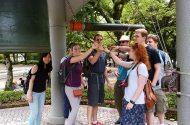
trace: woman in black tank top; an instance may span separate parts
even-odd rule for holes
[[[41,59],[40,59],[38,64],[34,65],[31,70],[31,78],[29,84],[29,88],[27,94],[27,98],[29,103],[30,111],[29,121],[29,125],[40,125],[42,117],[42,112],[45,100],[45,94],[46,86],[49,76],[49,74],[52,70],[51,54],[49,53],[45,53],[41,55]]]

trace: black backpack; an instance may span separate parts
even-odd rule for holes
[[[59,72],[58,70],[58,75],[59,83],[64,84],[65,84],[66,80],[67,71],[66,68],[67,70],[66,66],[66,62],[68,58],[69,57],[65,57],[65,59],[60,63]]]
[[[59,83],[64,84],[66,84],[66,82],[70,75],[72,71],[76,65],[76,63],[72,65],[71,70],[69,71],[67,71],[67,67],[66,66],[68,57],[65,57],[65,58],[60,64],[58,75]]]
[[[27,93],[29,87],[29,83],[32,75],[36,75],[38,71],[36,73],[32,74],[31,75],[31,70],[33,69],[30,69],[26,77],[26,80],[25,80],[23,88],[24,94],[28,94]]]

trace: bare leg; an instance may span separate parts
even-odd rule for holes
[[[153,112],[150,112],[146,113],[146,115],[147,125],[154,125],[154,113]]]
[[[93,122],[97,121],[97,118],[98,106],[94,106],[96,107],[93,107],[93,113],[92,111],[93,118]]]
[[[157,114],[159,121],[160,124],[164,124],[164,122],[165,114],[163,113],[164,114],[158,113]]]
[[[87,113],[88,125],[91,125],[92,123],[92,117],[93,107],[92,106],[88,106],[87,111]]]

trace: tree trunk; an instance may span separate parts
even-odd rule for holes
[[[11,56],[7,53],[8,54],[4,54],[5,59],[5,63],[7,70],[7,78],[5,87],[5,91],[13,90],[13,86],[12,88],[13,84],[13,75],[12,68],[13,70],[12,66],[12,63],[10,57]]]
[[[15,53],[11,54],[13,55],[13,62],[17,62],[16,61]]]
[[[26,66],[27,64],[27,53],[24,53],[24,60]]]

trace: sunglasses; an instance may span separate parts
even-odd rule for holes
[[[141,36],[136,35],[133,37],[138,38]]]
[[[102,39],[97,39],[94,41],[102,41]]]
[[[120,43],[123,43],[128,42],[130,41],[120,41]]]

